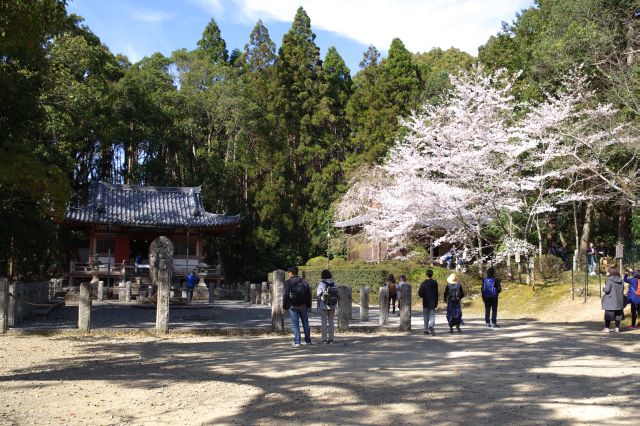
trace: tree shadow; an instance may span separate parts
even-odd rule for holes
[[[574,416],[593,416],[594,421],[610,424],[625,424],[629,421],[599,399],[610,394],[619,405],[640,408],[634,396],[640,394],[640,383],[631,374],[638,357],[624,348],[638,344],[636,334],[600,335],[596,323],[539,323],[526,319],[504,322],[505,327],[499,330],[473,325],[463,328],[463,334],[440,333],[434,338],[420,334],[340,335],[335,345],[317,345],[301,349],[291,349],[290,338],[268,336],[197,341],[171,338],[129,343],[126,338],[107,341],[93,336],[82,337],[83,351],[78,357],[57,359],[33,372],[26,368],[1,377],[0,382],[20,383],[85,380],[93,376],[129,389],[153,389],[174,383],[208,383],[222,390],[229,386],[243,384],[256,390],[247,403],[236,406],[233,413],[222,414],[213,408],[204,423],[238,423],[247,424],[307,422],[359,424],[372,423],[422,423],[426,422],[487,424],[496,422],[562,424],[575,422]],[[61,345],[71,338],[56,337]]]

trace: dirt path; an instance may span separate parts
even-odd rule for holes
[[[470,320],[459,336],[441,332],[435,337],[394,333],[340,336],[336,344],[292,349],[289,336],[239,337],[175,337],[164,339],[132,336],[50,337],[7,336],[0,338],[0,424],[282,424],[302,422],[320,424],[604,424],[636,424],[639,410],[640,331],[604,336],[593,331],[599,327],[594,323],[568,324],[504,321],[502,330],[487,330],[479,321]]]

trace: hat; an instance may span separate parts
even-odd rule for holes
[[[450,284],[452,284],[457,282],[457,275],[454,273],[453,273],[448,276],[447,281]]]

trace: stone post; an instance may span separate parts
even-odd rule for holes
[[[273,272],[272,299],[272,311],[271,315],[272,323],[272,331],[283,332],[284,330],[284,317],[282,301],[283,297],[285,277],[285,272],[282,270],[277,270]]]
[[[369,320],[369,286],[362,286],[360,289],[360,320],[365,322]]]
[[[412,290],[411,286],[407,283],[402,283],[399,287],[400,300],[402,301],[400,308],[400,331],[411,331],[411,294]]]
[[[131,302],[131,292],[132,294],[131,287],[131,281],[126,281],[125,284],[125,302]]]
[[[152,241],[149,248],[150,266],[150,275],[153,284],[157,285],[156,324],[156,333],[161,335],[169,333],[169,315],[170,295],[173,270],[173,255],[174,251],[172,242],[166,236],[161,236]]]
[[[251,282],[247,281],[244,283],[245,297],[245,302],[251,302],[250,287],[250,283]]]
[[[209,283],[209,303],[214,303],[215,299],[215,293],[217,285],[217,281],[214,280]]]
[[[254,293],[255,298],[253,301],[254,306],[255,305],[259,305],[262,300],[262,284],[255,284],[256,288],[255,295]]]
[[[380,287],[379,294],[379,325],[388,325],[389,317],[389,292],[388,287],[384,286]]]
[[[351,309],[351,287],[342,285],[337,287],[338,295],[338,305],[337,309],[338,313],[338,329],[341,331],[348,331],[349,325],[349,321]]]
[[[353,319],[353,303],[352,294],[350,291],[348,295],[349,305],[349,318],[350,320]],[[350,286],[349,288],[351,288]]]
[[[104,300],[104,281],[100,280],[101,281],[98,281],[97,300],[101,300],[100,301]]]
[[[8,283],[8,291],[9,295],[8,300],[7,316],[8,326],[11,327],[16,326],[18,322],[16,316],[16,307],[17,303],[16,301],[18,288],[17,290],[17,285],[14,281],[14,283]]]
[[[256,285],[255,283],[251,283],[249,286],[249,303],[251,304],[255,304],[256,296]]]
[[[91,326],[91,308],[92,304],[91,293],[91,289],[92,283],[84,281],[80,283],[80,288],[78,310],[78,329],[82,332],[90,332]],[[94,277],[97,282],[97,277],[95,274]]]
[[[261,285],[261,304],[266,305],[268,305],[268,297],[269,293],[268,284],[267,282],[262,282]]]
[[[0,333],[4,334],[7,333],[8,325],[9,292],[9,288],[8,279],[3,277],[4,278],[0,278]]]

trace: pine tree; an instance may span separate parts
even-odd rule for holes
[[[221,31],[215,20],[213,17],[203,31],[202,38],[197,43],[199,50],[205,53],[212,63],[224,62],[228,61],[228,53],[225,40],[221,36]]]

